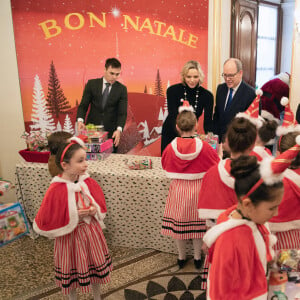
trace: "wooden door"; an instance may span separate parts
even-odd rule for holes
[[[233,0],[232,5],[232,33],[231,52],[231,56],[238,58],[242,61],[243,65],[243,80],[252,86],[255,87],[256,71],[256,52],[257,42],[258,4],[256,1],[237,0]]]

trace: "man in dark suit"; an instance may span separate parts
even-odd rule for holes
[[[214,133],[219,136],[219,143],[223,142],[224,136],[225,133],[229,124],[236,114],[240,112],[244,112],[250,105],[256,96],[255,91],[252,87],[247,84],[242,80],[243,72],[242,68],[242,64],[240,60],[235,58],[231,58],[226,60],[223,66],[223,73],[222,75],[225,81],[223,84],[218,85],[216,95],[216,101],[215,110],[213,118],[214,128]]]
[[[77,115],[78,131],[85,129],[84,121],[87,124],[91,123],[95,125],[104,125],[104,130],[109,132],[109,138],[114,138],[114,145],[116,148],[119,144],[121,133],[125,125],[127,114],[127,88],[117,80],[121,72],[121,63],[115,58],[110,58],[106,60],[104,74],[103,78],[92,79],[88,81],[85,87],[80,105],[78,107]],[[89,106],[90,108],[88,115],[86,116]]]

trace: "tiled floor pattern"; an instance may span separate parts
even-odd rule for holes
[[[123,299],[130,300],[148,299],[165,300],[174,300],[178,299],[185,300],[199,300],[202,293],[199,289],[200,281],[199,273],[193,267],[192,261],[182,270],[178,270],[176,263],[176,255],[165,253],[150,249],[133,249],[122,247],[117,247],[109,246],[110,252],[113,258],[114,271],[112,272],[111,281],[109,284],[102,286],[102,298],[109,300],[119,300]],[[24,299],[28,300],[43,299],[55,300],[66,299],[61,293],[60,289],[56,287],[54,282],[53,261],[53,240],[49,240],[43,237],[33,240],[28,237],[24,237],[12,243],[0,248],[0,261],[1,265],[0,280],[0,300],[7,300],[11,299],[18,300]],[[78,299],[93,299],[92,294],[80,294],[78,291]]]

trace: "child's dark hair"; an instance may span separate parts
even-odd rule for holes
[[[258,182],[261,177],[259,170],[259,165],[255,156],[242,155],[236,159],[232,160],[231,165],[231,174],[235,179],[235,191],[238,199],[247,194],[252,187]],[[252,193],[249,196],[249,197],[254,205],[258,205],[260,202],[267,201],[272,201],[277,193],[283,186],[283,182],[278,182],[272,185],[267,185],[263,183]]]
[[[240,117],[238,118],[234,118],[230,124],[227,130],[226,136],[228,141],[229,149],[230,147],[231,152],[236,153],[243,152],[250,148],[255,142],[257,134],[257,130],[255,125],[245,118]]]
[[[67,150],[64,155],[63,160],[63,162],[69,163],[74,153],[74,152],[83,147],[79,144],[75,143],[73,143]],[[58,168],[62,171],[63,171],[63,169],[61,165],[61,157],[65,149],[69,144],[70,143],[63,143],[65,144],[61,144],[56,154],[55,158],[55,162]]]
[[[182,111],[182,112],[178,114],[176,119],[176,123],[179,129],[184,132],[188,132],[192,131],[195,126],[196,126],[197,120],[196,116],[193,112],[189,111]]]
[[[297,132],[290,132],[285,135],[282,136],[278,141],[278,149],[280,153],[284,152],[292,147],[296,145],[296,138],[300,133],[299,131],[295,131]],[[300,151],[295,158],[291,163],[289,168],[292,169],[296,169],[300,167]]]
[[[71,133],[63,131],[53,132],[47,139],[48,141],[48,147],[51,154],[51,155],[55,155],[57,152],[61,144],[66,143],[68,139],[69,139],[73,136]]]
[[[266,120],[262,123],[264,124],[258,129],[258,134],[261,141],[265,144],[267,144],[270,140],[274,139],[276,135],[276,131],[278,124],[275,120]]]

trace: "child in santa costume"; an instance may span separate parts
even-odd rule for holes
[[[281,136],[278,142],[278,151],[281,153],[285,152],[288,148],[294,149],[295,153],[298,153],[292,161],[290,166],[284,173],[284,177],[283,181],[284,185],[284,194],[282,202],[279,207],[278,215],[269,221],[271,231],[275,234],[278,240],[275,246],[275,250],[290,249],[300,249],[300,154],[296,151],[299,151],[300,137],[300,125],[296,123],[294,116],[286,99],[283,99],[281,103],[285,105],[285,113],[282,125],[278,128],[277,133]],[[292,160],[292,157],[288,158]]]
[[[179,109],[179,113],[176,122],[176,127],[181,137],[175,138],[165,149],[162,156],[162,166],[169,178],[172,178],[166,203],[161,232],[163,235],[170,236],[175,239],[179,254],[178,261],[179,268],[182,268],[186,263],[186,240],[192,239],[194,248],[194,264],[198,270],[201,266],[201,240],[206,230],[205,220],[199,219],[197,211],[198,196],[203,176],[209,168],[218,163],[219,158],[215,150],[206,142],[199,139],[195,134],[197,120],[192,108],[186,100]]]
[[[43,200],[40,208],[34,221],[33,227],[36,232],[49,238],[55,238],[54,256],[56,284],[62,288],[63,294],[69,295],[69,299],[76,299],[76,288],[80,288],[83,292],[87,292],[92,285],[94,299],[101,299],[100,292],[100,284],[109,282],[112,269],[112,263],[101,227],[104,228],[103,220],[106,213],[106,204],[102,190],[95,180],[91,179],[86,172],[87,168],[86,153],[83,148],[84,142],[78,138],[71,138],[71,143],[62,145],[56,155],[56,164],[62,170],[61,175],[53,178]]]
[[[265,158],[271,157],[272,155],[271,151],[265,146],[268,145],[272,145],[275,143],[276,131],[278,125],[277,121],[273,120],[264,120],[263,119],[262,124],[258,129],[257,134],[257,138],[255,144],[255,145],[250,155],[254,155],[257,157],[258,161],[262,161]]]
[[[267,284],[268,262],[272,261],[274,253],[272,248],[276,242],[276,238],[271,234],[266,222],[278,213],[278,208],[281,202],[283,194],[282,172],[288,167],[290,161],[285,159],[290,155],[295,155],[289,150],[273,160],[265,159],[258,165],[256,156],[242,156],[232,162],[231,167],[231,173],[235,178],[235,191],[239,201],[236,205],[230,208],[219,216],[217,225],[210,229],[204,236],[204,241],[209,248],[209,256],[211,264],[208,279],[207,300],[228,300],[237,299],[241,300],[260,299],[267,299]]]
[[[230,174],[232,159],[236,158],[242,155],[250,154],[254,146],[256,138],[257,132],[256,126],[249,120],[245,118],[240,117],[234,119],[229,126],[227,131],[225,140],[228,145],[230,151],[231,157],[220,161],[217,165],[213,166],[205,175],[199,193],[198,205],[197,205],[199,217],[206,220],[206,222],[209,227],[214,225],[219,215],[228,208],[237,203],[237,199],[234,190],[234,179]],[[205,290],[209,264],[207,255],[205,259],[201,276],[202,280],[201,289]]]
[[[278,121],[273,117],[269,116],[268,115],[269,119],[261,117],[259,114],[259,110],[261,99],[263,91],[259,89],[256,92],[257,96],[249,107],[245,112],[238,113],[236,117],[242,117],[246,118],[254,124],[257,128],[257,136],[254,147],[250,155],[253,155],[257,157],[258,161],[261,161],[263,158],[272,156],[271,151],[264,146],[268,145],[272,145],[275,143],[276,131],[278,125]]]
[[[232,160],[242,155],[249,155],[254,146],[257,134],[257,130],[255,125],[247,119],[242,117],[238,117],[233,119],[228,128],[226,135],[226,141],[230,150],[231,158],[219,161],[218,165],[213,166],[204,176],[201,188],[199,192],[198,209],[199,218],[210,219],[217,219],[220,213],[238,202],[234,191],[234,179],[230,174]]]

